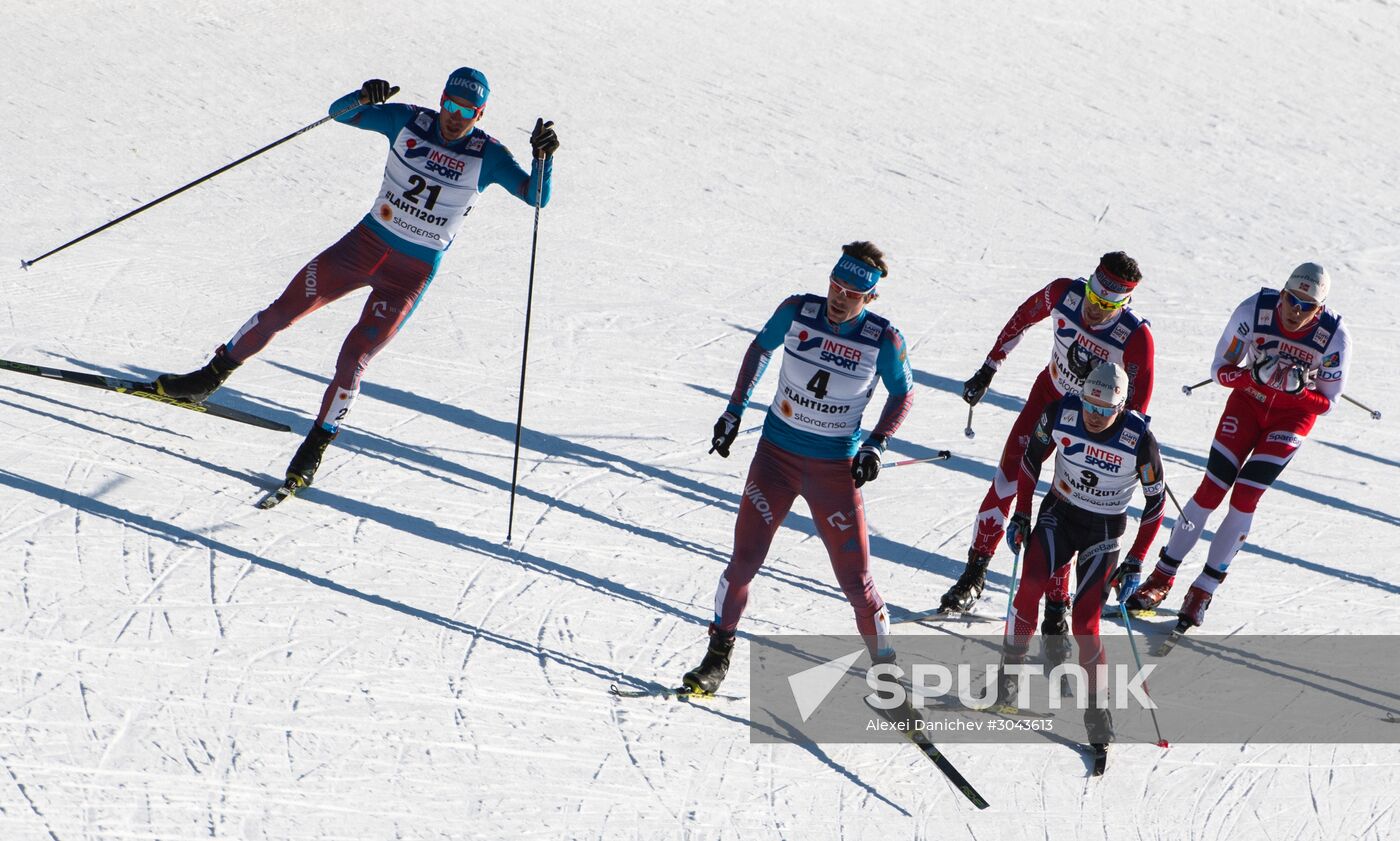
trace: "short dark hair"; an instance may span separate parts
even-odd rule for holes
[[[1133,284],[1141,282],[1142,276],[1138,263],[1124,252],[1118,251],[1104,254],[1101,258],[1100,265],[1117,277],[1126,282]]]
[[[842,252],[847,255],[873,266],[880,270],[882,277],[888,277],[889,271],[884,260],[884,254],[879,248],[869,241],[855,241],[842,246]]]

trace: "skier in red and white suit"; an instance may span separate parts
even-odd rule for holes
[[[1349,363],[1349,335],[1339,316],[1324,306],[1331,282],[1323,266],[1309,262],[1296,267],[1281,292],[1266,288],[1242,302],[1233,313],[1218,344],[1211,375],[1231,392],[1212,442],[1206,474],[1191,500],[1187,503],[1152,574],[1127,602],[1130,609],[1150,609],[1164,601],[1180,564],[1199,538],[1209,515],[1230,494],[1229,509],[1212,539],[1206,565],[1185,596],[1179,622],[1189,627],[1200,625],[1213,594],[1246,538],[1260,497],[1282,472],[1312,428],[1317,416],[1328,412],[1343,392]]]
[[[1020,306],[1004,326],[984,364],[964,385],[963,398],[970,405],[977,405],[1000,366],[1031,326],[1053,316],[1053,337],[1050,360],[1037,379],[1006,440],[996,474],[980,506],[966,566],[958,581],[942,597],[941,606],[944,611],[969,610],[983,591],[987,567],[1003,535],[1005,521],[1016,494],[1021,462],[1034,426],[1048,406],[1066,395],[1078,394],[1087,374],[1101,362],[1119,363],[1130,379],[1126,408],[1146,415],[1154,380],[1154,345],[1149,323],[1126,306],[1142,276],[1136,261],[1123,252],[1104,253],[1098,266],[1088,279],[1059,278],[1035,293]],[[1045,634],[1067,634],[1065,614],[1069,603],[1069,576],[1059,575],[1046,592]]]

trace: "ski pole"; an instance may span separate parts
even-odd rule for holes
[[[1164,482],[1164,486],[1169,497],[1178,511],[1178,516],[1185,516],[1182,508],[1171,490],[1169,485]]]
[[[193,181],[114,219],[31,260],[21,260],[21,268],[25,269],[48,257],[118,224],[187,190],[245,162],[327,122],[362,106],[358,103],[318,120],[274,142],[262,147]],[[391,87],[389,93],[391,97],[399,91],[399,87]]]
[[[1130,642],[1130,646],[1139,672],[1144,668],[1138,651],[1129,615],[1125,603],[1120,600],[1119,607],[1121,615],[1125,625]],[[1169,744],[1162,735],[1154,707],[1148,707],[1149,712],[1152,718],[1158,739],[1157,746],[1164,748],[1170,748]],[[1143,686],[1145,694],[1147,690],[1145,680]]]
[[[909,465],[936,461],[947,460],[951,458],[951,452],[947,450],[940,450],[935,456],[882,463],[880,469],[886,469]]]
[[[1381,412],[1371,409],[1365,405],[1346,394],[1340,395],[1344,399],[1369,413],[1373,420],[1380,420],[1382,416]]]
[[[534,221],[532,239],[522,355],[522,359],[515,431],[507,535],[505,544],[510,546],[513,530],[513,518],[517,486],[519,456],[523,417],[523,405],[525,393],[526,371],[531,320],[532,304],[540,216],[544,178],[544,159],[536,158],[535,162],[540,171],[540,179],[536,187]]]
[[[1021,552],[1021,547],[1014,547],[1013,552],[1013,567],[1011,575],[1011,582],[1008,592],[1008,604],[1006,614],[1004,637],[1010,636],[1014,643],[1014,629],[1012,624],[1013,606],[1014,596],[1018,583],[1019,560]]]
[[[964,432],[965,436],[970,439],[975,437],[975,432],[972,427],[973,405],[969,405],[967,423]]]
[[[1198,389],[1215,381],[1211,378],[1206,379],[1193,385],[1183,385],[1182,388],[1183,393],[1189,396],[1193,390]]]

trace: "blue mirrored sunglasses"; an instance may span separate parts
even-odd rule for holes
[[[1082,401],[1083,408],[1087,413],[1102,417],[1111,417],[1121,409],[1121,406],[1101,407],[1086,401]]]
[[[449,99],[442,102],[442,108],[447,111],[453,112],[468,120],[475,119],[480,113],[483,106],[463,106]]]
[[[1302,313],[1307,313],[1311,312],[1320,306],[1320,302],[1304,300],[1298,297],[1290,291],[1285,291],[1284,296],[1286,304]]]

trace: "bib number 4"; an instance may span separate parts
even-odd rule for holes
[[[828,392],[830,373],[823,370],[819,370],[813,376],[806,385],[806,389],[812,393],[816,399],[820,400],[825,398]]]

